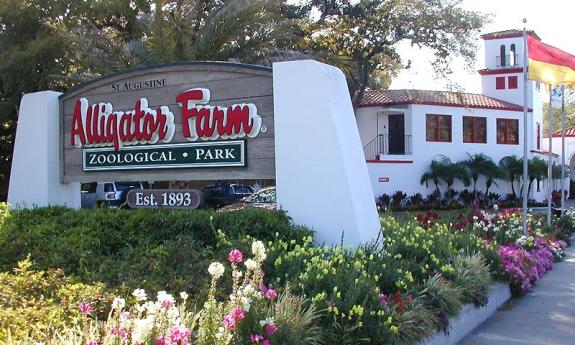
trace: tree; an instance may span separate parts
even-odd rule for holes
[[[473,182],[473,192],[476,193],[476,185],[478,180],[481,175],[485,175],[487,168],[489,167],[489,163],[493,163],[491,158],[482,153],[472,155],[467,152],[468,158],[466,161],[462,162],[467,169],[468,173],[471,178]]]
[[[189,0],[111,0],[89,1],[65,0],[0,0],[0,162],[0,191],[7,191],[19,103],[23,94],[44,90],[64,91],[81,82],[120,70],[145,64],[193,60],[227,60],[231,58],[254,63],[267,57],[280,46],[292,44],[291,30],[280,9],[280,4],[272,0],[232,0],[228,1],[210,0],[197,1]],[[0,194],[0,200],[7,198],[5,192]]]
[[[361,99],[366,88],[375,76],[380,80],[390,80],[404,65],[396,50],[399,42],[408,41],[414,46],[428,48],[435,53],[434,69],[437,75],[448,76],[451,70],[450,65],[455,56],[463,57],[471,67],[475,56],[477,35],[487,19],[479,13],[463,9],[459,0],[410,0],[406,1],[390,0],[361,0],[357,1],[337,0],[330,1],[310,0],[296,6],[296,12],[304,14],[302,28],[305,35],[304,48],[325,57],[325,61],[335,64],[343,70],[347,77],[350,90],[356,104]],[[382,78],[382,73],[388,77]]]
[[[528,190],[528,194],[530,194],[533,181],[537,181],[537,192],[541,191],[540,190],[540,182],[545,179],[548,175],[548,171],[547,162],[542,159],[536,157],[528,161],[529,185]]]
[[[575,126],[575,90],[570,88],[565,88],[565,100],[566,128],[570,127]],[[555,106],[552,110],[553,125],[552,130],[553,132],[561,130],[561,121],[562,113],[561,108]],[[544,103],[543,108],[543,123],[542,130],[544,135],[546,136],[548,132],[549,116],[549,103]]]
[[[515,191],[515,182],[521,180],[523,170],[522,161],[512,154],[511,156],[506,156],[502,158],[499,162],[499,166],[501,170],[504,174],[505,178],[510,184],[513,196],[517,199],[517,195]]]
[[[470,186],[470,180],[469,175],[463,163],[453,163],[447,156],[439,155],[430,163],[430,170],[422,175],[420,182],[422,185],[427,183],[431,179],[434,183],[437,191],[439,191],[439,182],[440,180],[446,183],[448,191],[452,189],[452,186],[456,180],[460,180],[465,186]]]
[[[484,175],[486,180],[486,189],[485,194],[488,195],[489,193],[489,189],[490,189],[492,185],[498,186],[497,182],[494,181],[497,179],[502,179],[506,176],[505,175],[498,165],[494,162],[491,160],[487,162],[483,172]]]

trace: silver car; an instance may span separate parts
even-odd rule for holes
[[[142,182],[93,182],[91,183],[83,183],[81,186],[81,208],[90,208],[96,206],[118,207],[124,203],[125,204],[127,192],[132,189],[143,189]]]

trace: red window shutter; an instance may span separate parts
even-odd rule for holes
[[[512,76],[508,77],[508,88],[511,89],[517,89],[518,87],[518,77],[516,76]]]
[[[505,89],[505,77],[496,77],[496,90]]]

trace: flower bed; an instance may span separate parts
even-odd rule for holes
[[[530,219],[530,236],[523,237],[517,222],[519,216],[515,210],[468,211],[450,219],[443,219],[437,215],[399,220],[389,217],[382,218],[382,241],[363,245],[357,250],[313,245],[311,232],[293,226],[284,214],[252,210],[232,216],[240,223],[216,229],[213,223],[226,224],[216,214],[159,212],[159,217],[183,219],[181,214],[205,218],[213,234],[202,234],[202,238],[212,238],[191,248],[197,253],[185,260],[161,259],[158,271],[185,272],[183,276],[149,277],[150,271],[137,272],[143,259],[123,253],[131,246],[148,246],[149,250],[158,251],[173,239],[160,240],[151,229],[143,229],[140,240],[119,246],[107,254],[102,248],[93,250],[106,258],[94,257],[99,263],[116,258],[135,267],[129,280],[131,288],[102,272],[96,275],[90,263],[84,264],[84,272],[71,270],[59,290],[67,291],[69,286],[86,286],[85,291],[91,291],[92,277],[99,277],[109,288],[91,294],[71,293],[74,298],[58,299],[38,307],[60,322],[52,322],[51,317],[34,319],[34,326],[10,323],[10,315],[20,314],[31,303],[27,296],[30,292],[23,288],[13,291],[14,281],[25,282],[22,270],[0,275],[0,336],[10,335],[21,341],[49,341],[71,344],[343,344],[413,344],[439,330],[449,331],[451,318],[456,317],[464,304],[486,305],[492,279],[510,282],[516,294],[522,293],[563,255],[564,244],[559,239],[570,233],[575,223],[575,214],[570,212],[548,229],[536,216]],[[86,223],[73,210],[41,210],[3,213],[0,217],[0,254],[12,253],[3,258],[8,266],[27,253],[9,248],[11,241],[31,240],[56,219],[58,224],[83,225],[77,239],[93,244],[94,228],[103,228],[98,222]],[[59,239],[57,231],[50,233],[56,238],[39,241],[52,246],[46,249],[40,244],[14,247],[30,251],[38,269],[56,262],[49,257],[56,251],[65,249],[75,232],[67,229]],[[106,215],[121,218],[124,224],[146,224],[141,213],[116,210]],[[242,216],[267,222],[271,231],[236,231],[239,227],[249,230],[249,223],[241,222]],[[186,254],[197,230],[180,226],[190,239],[173,246]],[[154,280],[153,288],[141,289],[149,278]],[[39,293],[46,295],[50,287],[41,284]],[[145,255],[143,261],[153,265],[155,258]],[[160,291],[152,301],[147,297],[150,291]],[[137,248],[137,253],[145,253],[144,248]],[[73,216],[66,220],[61,213]],[[102,216],[100,223],[110,219]],[[172,236],[182,236],[176,230]]]

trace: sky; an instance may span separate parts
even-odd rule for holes
[[[575,55],[575,38],[573,34],[573,21],[575,21],[575,0],[548,0],[544,1],[526,0],[463,0],[461,4],[464,8],[492,15],[491,22],[484,27],[482,33],[486,33],[510,29],[523,29],[522,19],[527,18],[527,29],[535,31],[542,41]],[[481,38],[478,46],[476,66],[472,71],[465,68],[464,62],[460,59],[454,63],[455,72],[450,81],[439,79],[435,80],[431,65],[433,58],[431,51],[412,47],[407,43],[400,45],[398,50],[404,63],[411,59],[411,68],[403,71],[393,80],[390,89],[416,89],[447,90],[451,81],[459,86],[466,92],[481,93],[481,80],[477,70],[482,69],[484,64],[484,53]]]

